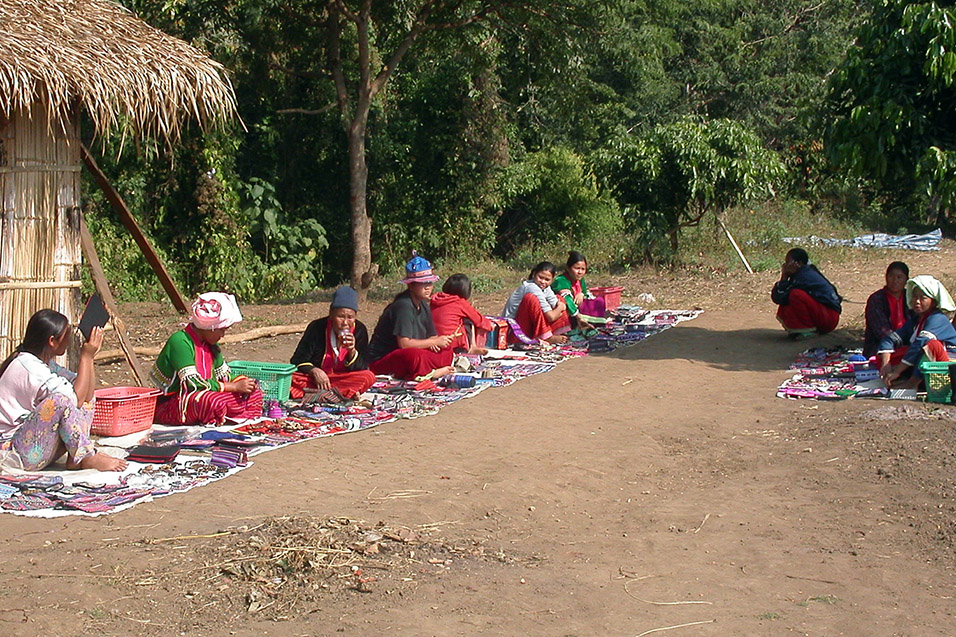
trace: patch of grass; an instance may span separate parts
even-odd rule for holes
[[[110,615],[108,611],[100,607],[95,607],[88,610],[87,613],[90,618],[97,621],[106,619]]]
[[[723,220],[755,272],[778,269],[788,249],[799,246],[807,249],[813,261],[845,262],[859,257],[861,250],[852,248],[816,246],[805,242],[790,244],[782,240],[788,237],[850,238],[870,231],[857,223],[819,212],[814,212],[808,203],[800,200],[770,201],[758,206],[736,208],[726,211]],[[677,258],[679,263],[719,272],[736,271],[745,269],[726,236],[712,215],[708,215],[699,226],[684,229],[680,237],[680,246]]]
[[[831,595],[825,595],[823,596],[818,596],[810,597],[806,600],[797,604],[798,606],[806,607],[815,602],[830,605],[834,605],[841,601],[839,598]]]
[[[556,235],[529,242],[505,258],[485,257],[439,258],[426,254],[442,277],[437,290],[446,277],[456,272],[464,272],[471,277],[475,294],[493,294],[511,291],[525,277],[532,266],[543,260],[552,261],[561,272],[569,250],[574,249],[586,255],[589,261],[588,281],[593,285],[615,275],[640,273],[643,269],[681,271],[715,279],[746,270],[712,214],[708,214],[699,226],[681,229],[678,254],[673,262],[649,263],[643,261],[646,238],[621,231],[593,237],[585,241],[574,241]],[[883,268],[893,257],[884,251],[835,246],[814,245],[806,241],[790,244],[782,240],[787,237],[807,238],[811,236],[848,239],[876,230],[856,221],[816,208],[805,201],[793,199],[775,201],[727,210],[722,218],[753,269],[758,272],[777,271],[790,247],[803,247],[808,250],[812,262],[819,265],[825,274],[831,265],[853,263],[863,271],[874,271],[874,289],[881,284]],[[382,268],[369,291],[369,300],[386,302],[405,288],[398,282],[403,276],[402,263],[380,263]],[[324,303],[331,295],[330,288],[297,297],[306,300],[317,298]],[[947,286],[956,283],[956,277],[940,278]]]
[[[755,617],[759,620],[765,620],[774,621],[783,617],[782,613],[772,611],[768,611],[760,614]]]
[[[807,601],[823,603],[829,605],[834,605],[841,601],[840,599],[834,596],[830,595],[823,596],[812,597]]]

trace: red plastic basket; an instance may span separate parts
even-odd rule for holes
[[[94,394],[96,399],[91,430],[92,434],[100,436],[121,436],[149,429],[153,424],[156,401],[161,391],[151,388],[121,386],[96,390]]]
[[[604,298],[607,310],[611,311],[615,309],[620,305],[621,293],[623,291],[623,287],[593,287],[588,290],[596,297]]]

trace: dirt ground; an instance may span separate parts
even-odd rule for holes
[[[72,634],[307,635],[366,634],[644,635],[669,627],[668,635],[953,635],[956,547],[956,408],[880,401],[809,402],[780,400],[773,395],[795,354],[808,345],[787,340],[775,322],[768,292],[776,275],[645,272],[618,279],[627,289],[626,301],[648,291],[662,307],[706,309],[701,317],[627,349],[565,362],[554,371],[451,405],[432,417],[391,423],[368,431],[300,444],[256,457],[254,466],[231,478],[106,517],[42,520],[0,515],[0,633],[5,635]],[[941,253],[861,251],[848,266],[820,266],[846,297],[844,328],[816,342],[834,345],[858,336],[865,296],[881,285],[885,263],[903,257],[916,273],[933,273],[952,283],[955,247],[949,242]],[[137,345],[158,344],[175,324],[175,316],[158,304],[123,307]],[[322,314],[321,303],[245,307],[246,327],[302,322]],[[298,337],[290,335],[227,346],[227,358],[287,361]],[[123,383],[122,364],[100,365],[101,378]],[[478,306],[494,313],[504,299],[481,297]],[[382,304],[377,302],[363,314],[371,324]]]

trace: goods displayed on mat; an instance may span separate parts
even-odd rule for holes
[[[699,315],[701,311],[646,310],[635,306],[618,305],[606,324],[584,334],[574,331],[568,343],[557,345],[524,342],[507,350],[494,348],[485,355],[460,355],[455,361],[456,372],[443,378],[406,381],[381,376],[367,392],[351,401],[312,390],[299,399],[289,399],[288,366],[241,362],[262,382],[266,371],[277,379],[263,406],[264,418],[216,427],[154,425],[146,430],[126,426],[124,417],[112,418],[109,425],[124,438],[102,439],[99,444],[127,450],[128,469],[110,476],[95,472],[96,485],[85,471],[26,475],[0,476],[0,511],[47,517],[75,514],[98,515],[118,511],[138,503],[206,484],[251,466],[250,458],[266,451],[307,440],[363,430],[400,419],[412,419],[436,414],[442,407],[492,388],[508,386],[523,378],[551,371],[558,363],[578,357],[628,346]],[[114,393],[117,399],[137,398],[139,388],[124,388]]]
[[[879,377],[879,372],[874,361],[861,355],[862,349],[838,346],[827,348],[821,347],[809,348],[799,354],[789,368],[798,372],[778,386],[776,397],[794,399],[805,398],[819,400],[842,400],[850,398],[875,398],[899,400],[916,400],[919,395],[915,389],[897,389],[887,388]]]
[[[609,352],[621,347],[626,347],[670,328],[682,322],[694,319],[701,314],[703,310],[686,310],[682,311],[664,310],[647,310],[638,306],[620,305],[613,310],[609,310],[610,321],[605,325],[584,336],[571,336],[572,344],[583,339],[587,341],[589,353]]]
[[[185,491],[231,475],[245,467],[228,469],[215,466],[203,459],[177,457],[174,461],[164,464],[132,465],[122,473],[111,474],[99,473],[95,475],[105,483],[95,484],[83,481],[85,476],[41,475],[0,475],[0,511],[40,517],[56,517],[79,514],[98,515],[116,512],[155,498]]]

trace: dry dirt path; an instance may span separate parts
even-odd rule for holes
[[[555,370],[450,406],[436,416],[388,424],[370,431],[300,444],[256,458],[255,466],[227,480],[103,518],[40,520],[1,516],[0,630],[4,634],[204,634],[638,635],[652,629],[712,620],[666,632],[670,635],[950,635],[954,624],[952,452],[952,420],[919,407],[909,417],[895,404],[861,401],[818,403],[779,400],[772,395],[794,355],[804,346],[784,339],[769,308],[765,304],[743,312],[717,309],[626,350],[565,362]],[[285,622],[264,621],[247,614],[225,622],[174,584],[120,586],[110,574],[142,568],[178,570],[193,540],[144,547],[140,540],[213,533],[225,527],[274,517],[339,516],[410,526],[433,524],[451,541],[502,550],[510,560],[454,560],[448,565],[423,563],[421,576],[335,597]],[[241,358],[270,348],[279,360],[292,350],[296,338],[282,337],[235,352]],[[766,282],[755,279],[739,297],[742,304]],[[840,333],[818,340],[825,345],[846,337]],[[890,420],[880,421],[873,414],[889,408]]]

